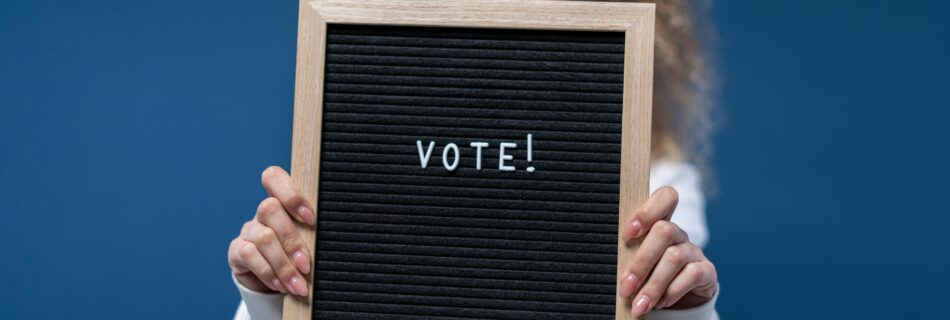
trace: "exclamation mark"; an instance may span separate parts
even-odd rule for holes
[[[527,160],[529,163],[529,167],[526,168],[527,172],[531,173],[535,172],[535,168],[532,166],[530,166],[530,164],[533,160],[532,152],[533,150],[532,134],[528,134],[527,137]]]

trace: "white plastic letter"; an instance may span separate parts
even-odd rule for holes
[[[514,156],[505,154],[505,149],[510,148],[512,149],[517,147],[517,143],[505,142],[500,143],[499,158],[499,171],[515,171],[515,166],[505,166],[505,160],[512,160]]]
[[[421,140],[417,140],[417,145],[422,169],[426,169],[428,164],[431,157],[432,152],[435,146],[435,142],[433,140],[429,145],[428,150],[424,152]]]
[[[443,164],[446,170],[450,171],[454,171],[457,167],[459,163],[460,158],[459,149],[455,143],[450,143],[446,145],[443,151],[442,158]],[[448,156],[448,152],[452,148],[454,155],[454,161],[450,166],[447,160]]]
[[[476,169],[480,171],[482,167],[481,163],[482,153],[482,148],[487,147],[490,145],[486,142],[473,142],[469,144],[471,147],[476,148]]]

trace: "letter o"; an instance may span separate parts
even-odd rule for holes
[[[454,143],[450,143],[446,145],[443,151],[442,158],[443,164],[446,170],[450,171],[454,171],[458,166],[460,158],[458,146]],[[448,151],[452,148],[454,155],[454,159],[452,164],[450,165],[447,160],[448,156]]]

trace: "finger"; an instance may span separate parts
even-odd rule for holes
[[[241,239],[236,239],[232,244],[237,248],[228,252],[235,252],[233,258],[234,262],[234,266],[246,272],[250,272],[254,274],[262,284],[275,291],[286,293],[286,289],[277,278],[270,265],[264,258],[254,244]]]
[[[239,274],[243,273],[250,272],[244,265],[243,260],[240,256],[240,251],[241,245],[245,242],[241,236],[232,240],[229,245],[228,254],[228,261],[229,265],[232,269],[235,274]]]
[[[269,197],[260,203],[256,217],[257,221],[275,231],[285,253],[290,257],[292,261],[299,271],[305,274],[310,272],[310,259],[308,247],[305,243],[289,215],[282,207],[279,201],[273,197]]]
[[[254,243],[276,274],[279,279],[289,292],[297,295],[306,296],[308,290],[302,276],[284,251],[279,242],[275,231],[261,224],[257,224],[250,229],[246,236],[245,240]]]
[[[680,244],[668,247],[654,269],[646,283],[644,284],[637,297],[634,301],[639,302],[642,300],[647,301],[639,305],[647,309],[634,308],[634,315],[638,316],[643,314],[650,310],[650,306],[660,307],[658,303],[666,291],[669,284],[682,269],[686,265],[691,262],[702,261],[702,256],[697,252],[699,248],[695,248],[690,243],[685,242]]]
[[[627,241],[644,235],[646,230],[650,230],[657,221],[669,221],[678,203],[678,194],[676,190],[671,187],[666,186],[660,188],[654,192],[642,206],[635,211],[631,219],[624,228],[621,236],[622,240]]]
[[[635,278],[635,283],[639,283],[648,277],[660,259],[665,253],[668,247],[685,242],[687,239],[685,232],[672,223],[664,220],[654,224],[654,225],[635,252],[632,258],[628,274]],[[636,291],[636,286],[630,292]]]
[[[704,297],[711,297],[715,292],[716,280],[715,269],[709,262],[693,262],[686,265],[678,275],[672,280],[659,304],[656,305],[662,308],[667,308],[673,305],[683,298],[688,293],[698,289],[708,288],[711,290],[703,290],[699,294]]]
[[[271,166],[264,170],[262,174],[262,183],[268,194],[278,199],[286,211],[293,214],[295,218],[310,225],[314,225],[316,221],[316,217],[311,205],[309,205],[297,186],[288,173],[278,166]]]

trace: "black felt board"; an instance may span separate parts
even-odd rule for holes
[[[612,33],[330,25],[327,32],[323,130],[321,154],[313,319],[614,319],[624,43],[623,33]],[[442,163],[442,150],[449,141],[458,144],[461,157],[457,170],[447,172]],[[517,142],[518,148],[506,152],[513,155],[514,172],[498,171],[499,142]],[[426,170],[421,168],[416,140],[437,142]],[[491,143],[483,151],[482,170],[475,170],[475,149],[468,144],[477,141]],[[526,134],[532,134],[532,163],[526,162]]]

